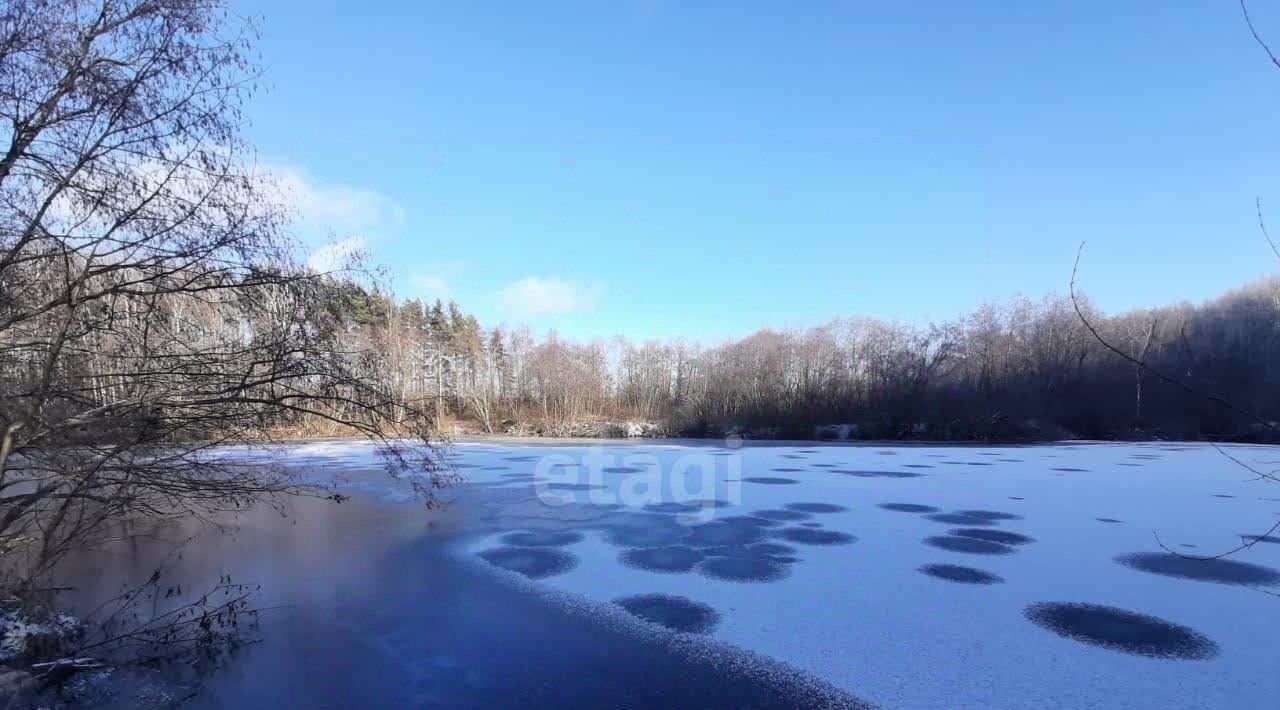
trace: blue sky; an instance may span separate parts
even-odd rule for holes
[[[953,317],[987,300],[1065,290],[1078,242],[1088,241],[1081,282],[1096,304],[1110,311],[1208,297],[1277,270],[1255,224],[1254,197],[1271,204],[1280,231],[1280,73],[1253,42],[1233,0],[1182,2],[718,2],[631,0],[604,2],[242,2],[234,7],[265,22],[260,48],[268,87],[249,106],[250,136],[264,160],[298,186],[299,229],[309,238],[360,239],[406,295],[453,297],[487,324],[522,323],[572,336],[684,337],[713,342],[764,327],[804,327],[849,314],[918,322]],[[1280,45],[1280,9],[1255,1],[1254,21]]]

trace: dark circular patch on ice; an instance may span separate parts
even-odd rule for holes
[[[704,558],[703,553],[688,546],[678,545],[672,546],[645,548],[636,548],[623,551],[619,556],[620,561],[627,566],[652,572],[671,573],[690,572],[696,564]]]
[[[1016,532],[979,528],[961,528],[950,530],[948,534],[954,536],[965,537],[1010,545],[1021,545],[1036,542],[1033,538]]]
[[[604,485],[597,485],[582,483],[548,483],[546,486],[548,490],[580,491],[604,489]]]
[[[776,531],[775,535],[790,542],[811,545],[825,545],[848,544],[855,542],[857,538],[849,534],[837,531],[797,527],[790,527]]]
[[[911,472],[872,470],[840,469],[832,469],[833,472],[851,476],[866,478],[916,478],[921,477],[925,474]]]
[[[795,484],[800,482],[796,479],[777,477],[744,477],[742,480],[747,482],[770,485],[780,485]]]
[[[783,525],[786,521],[750,516],[743,516],[735,518],[742,521],[742,524],[748,524],[762,528],[775,528]]]
[[[562,550],[554,548],[528,547],[500,547],[480,552],[479,556],[494,566],[522,574],[530,579],[541,579],[567,572],[576,566],[577,561],[574,556]]]
[[[650,512],[668,514],[676,514],[697,512],[701,507],[695,503],[675,502],[664,502],[644,506],[645,511]]]
[[[1011,553],[1015,551],[1012,547],[999,543],[967,537],[949,536],[932,536],[924,539],[925,544],[949,551],[976,554],[998,555]]]
[[[1165,659],[1202,660],[1214,657],[1218,652],[1218,646],[1207,637],[1189,628],[1154,617],[1112,607],[1092,604],[1055,602],[1034,604],[1023,611],[1028,620],[1060,636],[1081,642],[1131,654]]]
[[[792,555],[796,553],[796,549],[784,544],[772,542],[762,542],[750,546],[746,548],[754,553],[770,555]]]
[[[948,564],[927,564],[917,569],[925,574],[940,579],[948,581],[968,584],[987,585],[1005,582],[1002,577],[971,567]]]
[[[525,531],[510,533],[502,537],[501,541],[504,545],[524,547],[555,547],[573,544],[581,541],[584,537],[582,533],[574,531]]]
[[[1116,524],[1124,522],[1121,520],[1112,518],[1104,517],[1099,517],[1095,519],[1100,522]]]
[[[956,512],[961,515],[988,520],[999,521],[1020,520],[1021,516],[1007,512],[987,510],[962,510]]]
[[[1167,553],[1135,553],[1114,558],[1118,563],[1137,570],[1171,577],[1227,584],[1254,585],[1280,585],[1280,573],[1268,567],[1226,559],[1194,559]]]
[[[615,467],[605,467],[601,470],[606,473],[615,473],[626,474],[643,472],[641,471],[645,470],[639,467],[625,466],[619,466]]]
[[[691,508],[690,512],[701,510],[729,508],[734,505],[725,500],[711,499],[693,499],[676,502],[675,505],[686,506]]]
[[[1212,494],[1212,497],[1218,498],[1231,499],[1237,496],[1225,494]]]
[[[638,526],[628,525],[619,525],[608,528],[604,534],[605,541],[615,545],[625,547],[658,547],[674,544],[683,540],[690,533],[686,527],[672,523],[665,525]]]
[[[1063,472],[1088,472],[1088,469],[1079,468],[1071,467],[1053,467],[1049,470]]]
[[[1025,500],[1025,498],[1017,496],[1009,496],[1008,498],[1011,500],[1021,501]]]
[[[748,545],[729,545],[706,548],[702,552],[708,557],[768,558],[778,560],[796,554],[795,548],[780,543],[768,542],[761,542]]]
[[[938,509],[934,507],[926,505],[906,503],[885,503],[878,506],[883,509],[897,512],[912,513],[932,513],[937,511]]]
[[[835,504],[816,502],[800,502],[786,505],[785,508],[791,511],[820,514],[845,512],[848,508]]]
[[[710,558],[702,561],[698,566],[698,571],[704,575],[715,579],[739,582],[771,582],[784,578],[788,572],[786,563],[768,556],[752,557],[731,556]]]
[[[1257,542],[1275,544],[1280,544],[1280,537],[1268,535],[1242,535],[1242,538],[1248,542]]]
[[[996,522],[986,518],[978,517],[955,513],[938,513],[924,516],[926,519],[941,523],[953,525],[976,526],[995,526]]]
[[[743,519],[736,519],[711,522],[691,527],[687,543],[694,546],[703,547],[730,545],[745,545],[761,540],[764,535],[759,526]]]
[[[801,468],[789,467],[776,467],[769,470],[776,472],[791,473],[800,472],[805,470]]]
[[[663,594],[644,594],[615,599],[614,603],[640,619],[663,626],[674,631],[688,633],[706,633],[715,627],[719,620],[719,615],[712,607],[683,597]]]
[[[808,513],[794,510],[769,509],[755,511],[750,515],[759,518],[778,521],[796,521],[809,519],[812,516]]]

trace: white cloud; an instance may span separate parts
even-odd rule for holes
[[[292,165],[267,163],[261,166],[264,172],[263,178],[280,204],[292,215],[294,225],[299,231],[301,237],[314,239],[327,234],[348,237],[355,234],[372,234],[400,226],[407,220],[402,207],[391,198],[376,191],[338,183],[324,183],[315,180],[301,168]]]
[[[366,239],[361,236],[353,236],[326,245],[312,251],[307,260],[307,265],[311,270],[322,273],[333,271],[343,266],[349,258],[364,250],[366,246]]]
[[[339,183],[327,183],[316,180],[302,168],[288,163],[267,162],[258,164],[258,178],[266,193],[287,214],[295,235],[308,252],[307,265],[315,271],[326,272],[341,268],[354,256],[367,250],[371,241],[376,241],[404,223],[406,219],[404,209],[391,198],[376,191]]]
[[[442,275],[434,273],[420,273],[411,274],[408,282],[417,295],[426,300],[449,298],[452,292],[448,282]]]
[[[555,278],[525,277],[509,284],[498,291],[496,295],[499,304],[507,311],[515,316],[534,317],[557,315],[589,309],[596,299],[593,290],[585,289],[570,281]]]

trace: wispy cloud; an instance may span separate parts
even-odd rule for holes
[[[409,284],[414,294],[426,300],[441,299],[448,299],[452,294],[452,289],[448,281],[442,274],[420,272],[409,275]]]
[[[346,237],[356,234],[368,235],[401,226],[406,220],[405,211],[395,200],[377,191],[339,183],[325,182],[314,178],[300,167],[288,164],[268,163],[261,166],[264,178],[274,196],[292,217],[293,223],[304,239],[318,235],[336,235]]]
[[[568,280],[555,278],[530,276],[517,280],[500,289],[496,294],[499,305],[511,315],[519,317],[541,317],[565,314],[589,309],[596,302],[597,290],[585,288]]]
[[[319,247],[311,252],[307,260],[307,265],[311,270],[322,273],[333,271],[342,267],[352,257],[365,249],[366,241],[364,237],[356,235]]]
[[[316,179],[301,167],[289,163],[267,162],[258,165],[258,175],[267,194],[286,213],[294,234],[308,251],[307,264],[314,271],[327,272],[340,268],[353,256],[365,250],[371,241],[392,232],[406,221],[405,210],[390,197],[373,190]]]

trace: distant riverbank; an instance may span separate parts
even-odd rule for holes
[[[895,447],[924,447],[1047,446],[1059,444],[1081,445],[1115,443],[1245,443],[1272,444],[1276,442],[1224,441],[1181,439],[1132,438],[1128,439],[1080,439],[1074,438],[1031,440],[1021,439],[995,440],[885,439],[862,439],[832,440],[789,438],[762,438],[731,436],[693,436],[678,434],[648,437],[588,436],[559,436],[553,435],[450,432],[441,435],[443,440],[452,443],[479,443],[510,444],[526,446],[607,445],[625,443],[665,443],[713,447],[766,446]],[[295,436],[282,436],[272,440],[276,443],[293,444],[319,442],[349,442],[366,440],[361,436],[318,436],[299,435]]]
[[[639,420],[585,420],[551,425],[538,422],[505,422],[499,431],[487,432],[475,422],[464,419],[449,420],[443,428],[446,436],[456,439],[474,438],[501,441],[525,441],[548,440],[570,442],[598,440],[655,440],[785,442],[850,445],[999,445],[1046,444],[1079,441],[1148,442],[1215,441],[1223,443],[1279,443],[1272,431],[1263,429],[1222,437],[1182,437],[1137,429],[1101,437],[1084,437],[1059,427],[1047,427],[1036,421],[1025,422],[1010,430],[1018,432],[981,437],[965,436],[971,432],[955,432],[955,436],[922,426],[898,436],[884,435],[883,429],[849,423],[834,424],[749,426],[745,425],[693,430],[676,429],[658,422]]]

